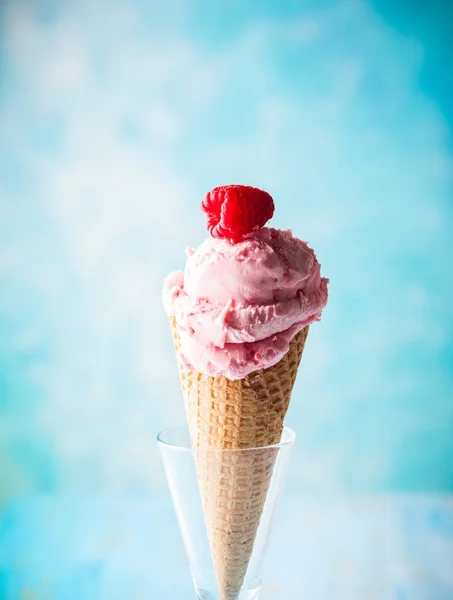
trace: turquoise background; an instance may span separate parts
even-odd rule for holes
[[[169,0],[165,3],[134,0],[58,2],[1,2],[0,69],[0,505],[28,492],[101,493],[158,491],[165,485],[154,438],[157,430],[185,419],[170,336],[160,297],[163,278],[169,271],[184,266],[184,247],[198,245],[206,234],[199,203],[206,191],[218,184],[240,182],[267,188],[276,200],[275,226],[291,229],[315,248],[325,275],[330,278],[330,300],[321,323],[312,327],[287,423],[299,432],[290,485],[301,490],[453,490],[453,288],[452,31],[453,5],[449,2],[309,2]]]

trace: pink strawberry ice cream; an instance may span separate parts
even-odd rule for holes
[[[211,376],[224,376],[230,380],[241,379],[251,372],[275,365],[288,350],[290,341],[305,326],[320,319],[322,311],[328,301],[327,279],[321,277],[319,264],[312,249],[304,242],[293,236],[291,232],[265,227],[247,234],[241,242],[233,243],[227,239],[208,238],[195,250],[189,251],[185,271],[172,272],[165,280],[163,295],[164,306],[169,316],[176,318],[181,340],[180,359],[185,366]]]

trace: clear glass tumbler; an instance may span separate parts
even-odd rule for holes
[[[296,434],[290,429],[284,428],[280,443],[271,446],[248,449],[205,449],[192,447],[188,428],[165,429],[158,436],[158,443],[179,524],[189,561],[190,569],[199,600],[257,600],[261,589],[263,560],[276,503],[283,488]]]

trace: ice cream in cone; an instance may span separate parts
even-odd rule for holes
[[[224,186],[209,193],[202,205],[208,216],[208,225],[211,235],[197,250],[190,251],[184,272],[172,273],[167,277],[164,288],[164,303],[170,319],[191,438],[194,447],[213,450],[198,456],[197,472],[215,573],[221,600],[236,600],[245,577],[273,469],[275,454],[269,451],[228,453],[228,449],[252,449],[278,444],[310,324],[319,319],[327,300],[327,279],[320,277],[320,266],[313,251],[290,232],[264,227],[274,210],[272,198],[265,192],[245,186]]]

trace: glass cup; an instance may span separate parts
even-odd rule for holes
[[[209,449],[192,447],[188,429],[184,427],[163,430],[158,436],[158,445],[163,461],[166,475],[188,558],[192,577],[199,600],[258,600],[262,582],[262,565],[268,541],[270,528],[278,498],[283,488],[295,439],[295,433],[290,429],[284,427],[280,443],[271,446],[248,449]]]

